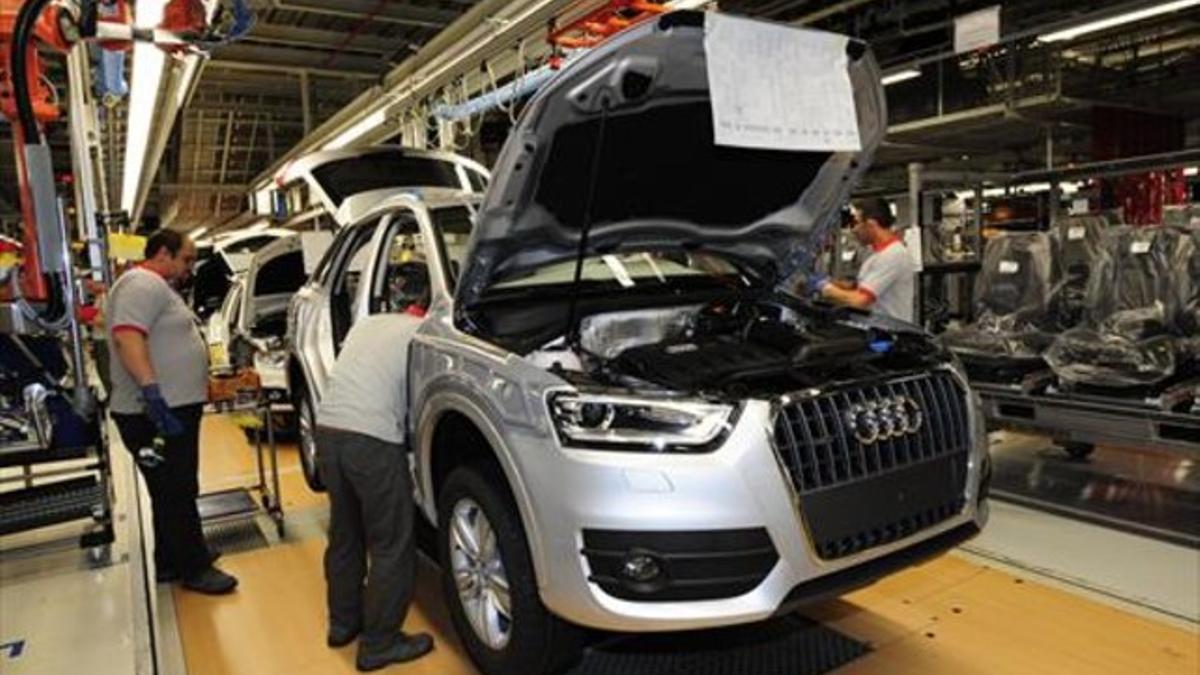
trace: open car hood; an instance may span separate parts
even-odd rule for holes
[[[477,222],[456,299],[460,311],[472,306],[491,285],[549,264],[576,258],[585,220],[591,222],[586,249],[589,256],[629,251],[708,251],[739,264],[771,285],[809,266],[820,243],[841,217],[840,212],[887,130],[885,101],[877,65],[866,44],[847,38],[844,43],[860,141],[858,151],[797,151],[716,145],[706,56],[705,13],[675,12],[633,28],[579,58],[544,87],[528,105],[500,155]],[[783,59],[776,66],[785,73],[796,65]],[[804,126],[804,116],[783,123]],[[796,67],[796,77],[805,78],[805,68]]]

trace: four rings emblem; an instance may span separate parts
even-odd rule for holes
[[[866,445],[917,433],[923,426],[923,413],[917,402],[908,396],[896,396],[877,399],[855,404],[845,413],[845,422],[860,444]]]

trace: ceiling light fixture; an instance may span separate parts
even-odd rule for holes
[[[383,126],[387,120],[387,108],[381,108],[352,126],[325,144],[323,149],[332,150],[344,148],[350,145],[363,136],[377,128]]]
[[[132,64],[131,93],[129,101],[121,199],[121,209],[133,217],[146,158],[158,95],[166,63],[166,54],[155,45],[138,41],[134,46]],[[134,22],[137,29],[152,29],[157,27],[163,19],[165,0],[140,0],[135,5]]]
[[[1200,5],[1200,0],[1176,0],[1168,2],[1118,14],[1061,30],[1042,35],[1037,38],[1041,42],[1052,42],[1073,40],[1081,36],[1091,33],[1142,20],[1194,6]]]
[[[884,86],[889,86],[896,83],[905,81],[920,77],[921,71],[917,69],[911,68],[894,72],[883,76],[881,81]]]

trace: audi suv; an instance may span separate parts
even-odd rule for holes
[[[454,624],[474,662],[488,675],[553,672],[578,655],[580,627],[637,632],[698,629],[757,621],[860,586],[961,543],[986,522],[988,459],[980,407],[955,359],[920,329],[882,316],[813,302],[779,290],[814,259],[885,133],[886,111],[878,67],[865,43],[826,34],[771,26],[789,40],[842,40],[844,55],[831,55],[850,80],[860,148],[853,150],[804,150],[732,146],[717,143],[704,26],[714,16],[680,11],[632,28],[575,60],[530,101],[504,147],[482,204],[460,194],[397,194],[380,201],[357,225],[343,230],[292,311],[293,358],[288,377],[303,380],[313,410],[344,329],[357,315],[428,306],[415,337],[394,347],[408,351],[408,434],[419,510],[436,529],[444,592]],[[300,311],[325,302],[343,307],[343,323],[308,320]],[[803,77],[804,63],[779,62],[781,77]],[[414,274],[428,284],[425,299],[412,297]],[[790,111],[789,125],[816,112]]]

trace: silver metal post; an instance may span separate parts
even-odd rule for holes
[[[107,262],[106,238],[98,220],[100,206],[97,202],[97,188],[104,192],[102,169],[98,167],[93,152],[100,153],[100,148],[95,106],[91,94],[90,64],[86,44],[75,44],[68,54],[68,113],[77,223],[79,237],[87,247],[90,270],[94,279],[110,283],[111,276]]]

